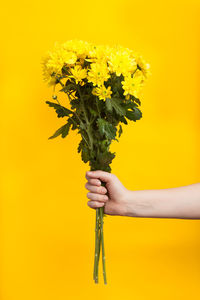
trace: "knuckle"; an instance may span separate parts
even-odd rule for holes
[[[100,191],[102,194],[106,194],[107,190],[103,187],[101,187]]]
[[[108,201],[108,196],[106,194],[104,197],[105,202],[106,201]]]
[[[99,180],[97,178],[95,181],[94,179],[94,184],[98,186],[102,185],[101,184]]]

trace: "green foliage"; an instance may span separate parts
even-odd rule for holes
[[[109,151],[104,151],[106,152],[101,152],[94,158],[96,159],[92,158],[90,160],[90,165],[92,170],[95,170],[100,169],[104,171],[109,172],[111,171],[110,165],[116,154]]]
[[[76,90],[76,85],[73,83],[68,83],[59,91],[64,92],[68,94],[69,93],[70,95],[71,92]]]
[[[109,148],[112,141],[120,137],[123,131],[121,124],[128,124],[127,120],[134,121],[134,122],[138,120],[143,116],[138,106],[140,105],[140,99],[133,97],[128,100],[125,100],[120,86],[120,82],[123,78],[116,77],[111,80],[116,80],[116,84],[113,90],[112,98],[108,98],[104,101],[100,100],[96,96],[92,95],[92,91],[93,87],[89,85],[78,86],[73,82],[67,82],[65,86],[62,86],[61,91],[66,93],[70,97],[71,93],[75,91],[75,95],[77,98],[70,100],[71,110],[59,104],[56,95],[53,99],[57,101],[58,103],[47,101],[46,102],[50,107],[54,108],[59,118],[67,117],[67,123],[58,129],[49,139],[55,138],[59,136],[65,138],[68,134],[70,130],[76,130],[81,136],[81,140],[78,146],[78,151],[81,155],[82,160],[87,164],[88,161],[92,170],[99,169],[109,172],[111,171],[110,165],[115,156],[115,153],[110,152]]]
[[[130,120],[134,121],[139,120],[142,116],[142,114],[140,110],[136,107],[133,108],[133,109],[129,111],[129,109],[126,113],[126,117]]]
[[[108,99],[106,100],[110,100],[110,104],[112,108],[113,109],[114,109],[117,114],[121,116],[124,116],[126,114],[126,110],[125,109],[121,104],[122,103],[121,99],[117,98],[110,98],[112,99]]]
[[[118,137],[120,137],[123,131],[122,128],[121,123],[119,126]]]
[[[107,138],[113,140],[111,139],[115,139],[116,134],[116,130],[117,130],[114,126],[105,120],[101,118],[98,118],[97,121],[98,126],[100,134],[102,135],[100,136],[105,136]]]
[[[106,98],[105,105],[106,103],[106,108],[108,112],[112,112],[113,111],[113,107],[111,101],[111,99],[110,98]]]
[[[58,118],[68,116],[71,114],[72,114],[74,113],[70,110],[59,104],[48,101],[46,101],[46,102],[49,106],[54,108],[57,114]]]
[[[67,123],[61,127],[50,137],[48,138],[51,139],[58,137],[59,135],[63,136],[61,137],[64,138],[68,135],[71,124],[69,122]]]
[[[87,146],[84,141],[85,140],[81,140],[78,147],[78,153],[81,153],[81,155],[83,162],[87,163],[90,159],[90,155],[89,150]]]

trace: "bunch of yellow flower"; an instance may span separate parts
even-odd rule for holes
[[[145,81],[149,74],[149,65],[141,57],[137,55],[130,49],[119,46],[112,47],[101,45],[97,46],[87,42],[79,40],[71,40],[61,44],[56,43],[53,51],[47,53],[43,60],[43,70],[44,80],[46,80],[49,85],[55,85],[58,81],[58,77],[61,81],[65,78],[68,80],[75,80],[76,84],[84,85],[87,84],[92,84],[93,88],[92,94],[98,96],[101,101],[111,97],[113,87],[116,83],[116,77],[120,80],[123,91],[124,98],[128,99],[132,96],[137,97],[141,87]]]
[[[81,137],[78,147],[78,152],[85,163],[89,162],[90,170],[102,170],[107,172],[111,172],[111,163],[115,156],[110,150],[110,146],[113,140],[117,141],[123,131],[122,126],[128,125],[130,121],[136,122],[142,118],[142,113],[139,107],[141,104],[139,97],[139,92],[149,74],[149,65],[138,55],[131,50],[118,45],[113,47],[101,45],[97,46],[87,42],[76,40],[71,40],[61,44],[56,43],[53,51],[47,53],[43,60],[43,70],[44,78],[51,87],[52,84],[54,93],[56,85],[60,88],[59,92],[65,93],[69,100],[68,107],[62,105],[56,94],[52,97],[54,101],[45,101],[49,106],[54,109],[58,117],[66,121],[50,138],[51,139],[61,136],[63,139],[69,134],[70,130],[76,130]],[[96,209],[95,238],[95,253],[93,278],[96,284],[99,279],[99,269],[100,253],[102,253],[102,267],[104,283],[107,283],[105,260],[104,233],[103,227],[104,221],[104,208],[100,207]]]

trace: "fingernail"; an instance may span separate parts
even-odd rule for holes
[[[92,172],[90,171],[87,172],[88,175],[92,175]]]

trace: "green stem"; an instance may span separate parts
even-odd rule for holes
[[[98,247],[98,215],[96,210],[96,218],[95,233],[95,251],[94,262],[94,266],[93,279],[96,280],[96,267],[97,263]]]
[[[92,151],[93,149],[93,141],[92,137],[90,124],[88,119],[84,103],[84,100],[83,100],[79,85],[77,85],[77,89],[80,97],[82,109],[83,111],[86,123],[87,130],[86,130],[90,143],[90,147]]]
[[[100,227],[100,212],[98,207],[96,210],[96,220],[95,237],[95,254],[94,271],[94,279],[95,283],[98,283],[98,274],[99,264],[100,248],[101,244]]]
[[[104,284],[107,284],[106,273],[105,258],[104,240],[103,231],[103,226],[104,220],[103,222],[104,214],[104,209],[102,206],[100,209],[100,219],[101,223],[100,230],[101,236],[102,252],[102,262],[103,272]]]
[[[100,119],[101,117],[98,103],[99,100],[98,100],[96,95],[96,104],[99,117]]]
[[[80,97],[81,102],[83,111],[85,118],[86,124],[89,125],[89,123],[86,111],[83,98],[82,97],[82,96],[79,85],[77,85],[78,92]]]
[[[65,86],[57,76],[54,77],[58,80],[58,81],[63,88]],[[63,78],[65,78],[64,76]]]
[[[100,253],[102,249],[102,264],[103,272],[104,284],[107,284],[106,274],[105,257],[104,239],[103,226],[104,220],[103,222],[104,216],[104,208],[102,207],[96,209],[96,219],[95,238],[95,254],[94,265],[93,278],[96,284],[97,283],[98,283],[99,278],[98,277],[99,263]],[[105,183],[102,183],[102,185],[105,185]]]

